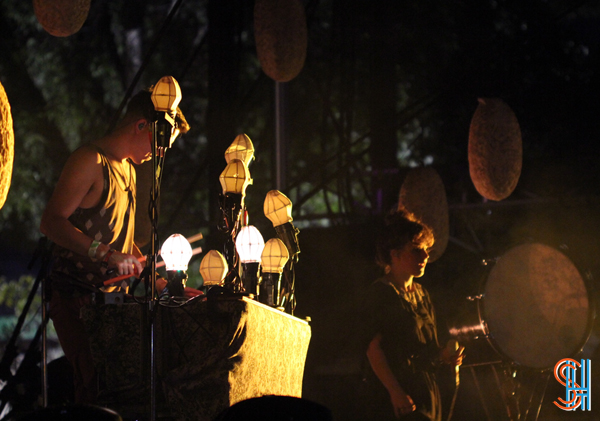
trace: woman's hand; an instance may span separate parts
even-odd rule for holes
[[[461,346],[456,350],[452,350],[447,347],[442,348],[440,352],[440,359],[446,364],[454,366],[460,366],[464,357],[464,353],[465,347]]]
[[[402,391],[398,390],[389,394],[396,418],[406,415],[416,410],[416,406],[413,401],[411,397]]]

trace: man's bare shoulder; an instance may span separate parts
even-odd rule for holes
[[[101,162],[100,152],[98,150],[93,144],[85,144],[74,151],[69,158],[68,161],[75,163],[86,165],[100,164]]]
[[[75,150],[69,157],[62,171],[61,178],[68,180],[68,179],[75,178],[82,182],[86,179],[90,179],[90,183],[102,177],[102,163],[100,153],[93,145],[84,145]]]

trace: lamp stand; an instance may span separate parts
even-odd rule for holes
[[[231,293],[236,294],[242,293],[243,289],[236,269],[237,267],[235,244],[234,239],[240,226],[240,216],[242,215],[243,207],[242,203],[244,195],[235,193],[220,194],[220,206],[223,217],[218,227],[226,236],[223,253],[229,268],[229,272],[224,279],[224,286],[225,290]]]
[[[255,298],[258,298],[259,294],[258,286],[259,282],[260,262],[249,262],[247,263],[242,263],[242,282],[244,291],[248,294]]]
[[[264,304],[273,307],[277,307],[279,304],[279,294],[281,283],[281,273],[272,273],[266,272],[262,274],[262,278],[260,282],[259,291],[259,301]]]
[[[152,146],[152,188],[150,198],[151,202],[150,211],[151,229],[152,229],[149,255],[150,269],[149,281],[150,283],[150,298],[148,301],[148,311],[150,358],[150,421],[155,421],[157,412],[156,407],[156,352],[155,348],[156,340],[156,328],[155,321],[157,308],[156,287],[156,263],[158,251],[157,246],[158,210],[159,188],[157,179],[159,172],[159,168],[157,160],[158,145],[158,133],[159,129],[157,121],[154,120],[152,130],[153,137]]]

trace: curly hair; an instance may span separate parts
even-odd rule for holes
[[[384,268],[391,263],[390,251],[405,247],[408,243],[412,243],[429,247],[433,246],[434,240],[433,231],[413,214],[404,208],[399,208],[386,216],[383,224],[380,229],[376,245],[376,261],[378,265]]]

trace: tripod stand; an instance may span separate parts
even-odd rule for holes
[[[46,238],[42,236],[27,269],[32,269],[36,261],[41,257],[41,266],[16,325],[6,346],[0,364],[0,380],[6,382],[0,393],[0,414],[4,412],[8,404],[30,400],[35,401],[36,397],[32,399],[26,393],[35,393],[34,389],[38,386],[32,380],[38,373],[37,363],[41,361],[41,393],[43,405],[47,406],[48,401],[47,388],[47,348],[46,327],[48,320],[45,292],[47,274],[50,260],[49,243]],[[42,284],[42,320],[23,357],[19,366],[13,375],[11,368],[19,355],[17,344],[27,316],[40,286]],[[38,347],[41,338],[42,340],[42,348],[41,357]],[[11,415],[10,411],[3,419]]]

